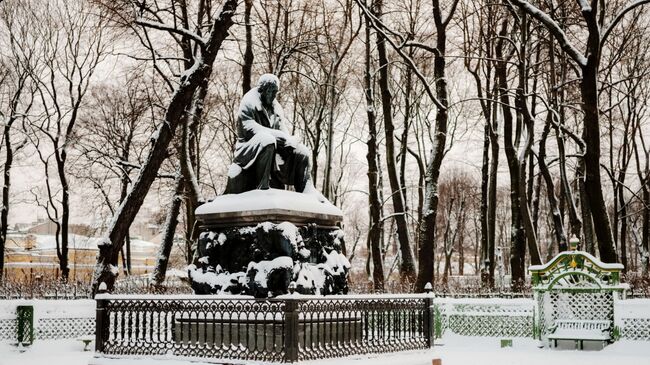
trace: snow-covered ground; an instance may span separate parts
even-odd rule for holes
[[[426,351],[413,351],[397,353],[350,357],[345,359],[335,359],[304,362],[311,365],[332,365],[344,363],[348,365],[430,365],[433,358],[441,358],[443,365],[477,365],[481,364],[518,365],[573,365],[577,364],[604,365],[622,365],[626,364],[643,365],[650,365],[650,341],[620,341],[608,346],[601,351],[584,351],[538,348],[538,342],[530,339],[514,339],[512,348],[500,348],[499,338],[464,337],[449,335],[442,340],[438,341],[434,349]],[[83,352],[83,342],[72,340],[62,340],[60,341],[41,341],[26,349],[20,349],[8,344],[0,344],[0,365],[141,365],[202,365],[208,362],[194,362],[174,360],[148,359],[140,359],[118,360],[102,358],[95,358],[92,352]]]

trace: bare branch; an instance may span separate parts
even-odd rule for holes
[[[615,26],[621,21],[625,14],[639,6],[650,3],[650,0],[638,0],[631,3],[622,10],[616,15],[614,19],[606,28],[601,37],[600,41],[601,47],[605,43],[608,37]]]
[[[187,37],[193,40],[199,44],[202,48],[206,46],[206,40],[201,37],[195,33],[183,28],[174,27],[161,23],[157,22],[153,22],[141,19],[136,19],[135,23],[140,25],[146,27],[162,30]]]
[[[558,42],[562,49],[577,63],[582,67],[586,66],[587,62],[586,57],[579,52],[569,41],[566,35],[559,25],[547,14],[527,1],[525,0],[512,0],[512,2],[528,14],[539,21],[544,24],[549,31]]]

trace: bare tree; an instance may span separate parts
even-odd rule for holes
[[[371,74],[371,29],[369,21],[366,17],[365,28],[365,50],[364,57],[365,61],[364,80],[364,84],[368,125],[368,130],[367,151],[366,157],[368,165],[368,188],[369,210],[369,223],[368,238],[370,249],[369,255],[372,255],[373,273],[372,271],[374,290],[379,291],[384,291],[384,275],[381,245],[381,234],[383,223],[381,216],[382,207],[379,199],[378,188],[379,181],[378,177],[379,173],[378,165],[376,115],[374,100],[374,87]]]
[[[514,4],[542,24],[558,42],[564,53],[571,58],[580,71],[580,90],[582,99],[583,121],[583,137],[586,147],[584,160],[585,166],[585,188],[589,201],[601,258],[604,262],[617,262],[612,231],[603,193],[600,168],[601,144],[599,125],[599,102],[598,94],[599,86],[598,77],[603,47],[607,44],[608,38],[612,31],[624,17],[628,13],[637,7],[650,2],[649,0],[638,0],[625,6],[611,19],[609,23],[605,23],[607,10],[602,2],[596,1],[578,0],[577,3],[586,26],[587,36],[585,48],[582,53],[567,36],[565,32],[551,16],[526,0],[512,0]]]
[[[167,154],[166,150],[176,132],[177,126],[186,119],[186,110],[191,107],[195,92],[211,76],[213,63],[233,23],[233,17],[238,5],[236,0],[226,0],[217,14],[210,18],[210,23],[206,24],[209,30],[204,37],[179,24],[175,25],[163,23],[156,17],[149,19],[151,14],[143,11],[135,21],[145,28],[162,30],[175,39],[180,38],[179,42],[190,42],[194,44],[195,53],[187,61],[192,64],[180,77],[167,106],[163,123],[158,128],[152,142],[152,146],[139,174],[133,184],[129,193],[118,209],[109,227],[105,238],[101,245],[93,278],[93,292],[97,292],[100,283],[105,283],[108,290],[112,290],[116,279],[115,267],[118,255],[129,227],[139,210],[150,187],[153,182],[160,167]],[[202,22],[207,20],[201,15],[198,20]]]
[[[67,280],[69,272],[68,261],[70,206],[70,188],[68,172],[68,159],[71,147],[74,143],[74,134],[83,105],[84,99],[94,73],[106,54],[104,39],[102,20],[93,14],[85,1],[75,1],[58,4],[48,2],[44,4],[30,4],[32,13],[34,47],[38,47],[43,57],[30,72],[30,76],[36,86],[41,114],[29,119],[29,137],[44,167],[46,190],[46,197],[37,203],[44,208],[49,218],[56,226],[56,245],[62,280]]]
[[[7,51],[0,54],[0,120],[2,124],[2,140],[0,144],[0,152],[4,152],[2,200],[0,207],[0,256],[0,282],[4,272],[4,260],[5,246],[7,241],[8,221],[10,211],[10,205],[12,178],[12,170],[16,154],[25,146],[25,138],[16,142],[16,124],[23,122],[33,105],[36,92],[34,85],[30,77],[31,68],[36,60],[37,54],[35,49],[26,45],[29,41],[30,25],[26,17],[24,4],[12,4],[3,6],[0,10],[0,29],[9,37],[7,44],[0,43],[0,48]]]

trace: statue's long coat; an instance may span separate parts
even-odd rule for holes
[[[303,146],[289,141],[286,137],[292,138],[283,127],[284,113],[278,102],[274,100],[272,109],[264,107],[257,88],[253,88],[243,96],[237,116],[237,128],[238,139],[234,153],[234,159],[228,173],[229,178],[225,193],[238,193],[261,187],[265,188],[269,186],[283,188],[282,184],[291,184],[295,186],[297,191],[301,192],[308,177],[309,160]],[[274,154],[262,153],[269,144],[275,144]],[[261,171],[270,166],[269,174],[260,180]]]

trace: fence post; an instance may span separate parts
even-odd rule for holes
[[[104,351],[105,342],[108,340],[109,328],[109,319],[107,309],[108,299],[96,299],[96,319],[95,342],[95,352],[100,353]]]
[[[17,334],[17,340],[18,344],[32,344],[34,340],[34,309],[33,305],[18,305],[17,308],[17,319],[18,323]]]
[[[434,335],[435,337],[434,324],[435,311],[434,302],[434,296],[432,292],[432,287],[431,283],[427,283],[424,288],[426,296],[424,302],[425,300],[424,321],[424,334],[426,338],[426,342],[429,348],[432,348],[434,345]]]
[[[299,340],[298,336],[299,328],[299,303],[298,299],[288,298],[284,300],[284,338],[285,362],[289,362],[293,363],[298,361],[299,353]]]

